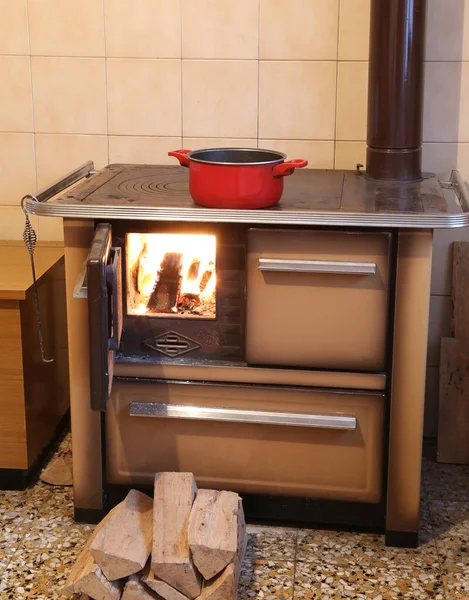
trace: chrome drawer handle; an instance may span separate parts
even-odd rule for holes
[[[355,430],[357,426],[357,419],[353,416],[342,415],[310,414],[234,409],[228,409],[212,407],[204,407],[147,402],[130,402],[129,416],[204,420],[257,424],[290,426],[345,430]]]
[[[264,258],[260,258],[258,264],[258,269],[261,271],[301,272],[308,273],[323,273],[338,274],[361,275],[376,275],[377,267],[376,263],[370,262],[331,261],[321,260],[308,260]]]

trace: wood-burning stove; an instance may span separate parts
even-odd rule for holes
[[[193,470],[200,485],[241,491],[246,512],[252,518],[384,527],[388,545],[417,544],[432,240],[433,229],[468,226],[469,194],[456,170],[448,183],[421,173],[421,119],[425,0],[372,0],[369,123],[367,171],[301,171],[287,181],[280,205],[259,211],[205,209],[194,204],[188,191],[187,174],[182,167],[111,165],[95,174],[90,163],[25,202],[31,214],[64,217],[71,391],[75,513],[79,520],[99,518],[129,485],[145,487],[157,470]],[[188,258],[180,236],[200,236],[212,239],[212,255],[201,259],[195,240]],[[201,299],[203,277],[215,284],[212,295]],[[66,193],[64,188],[87,174],[89,179]],[[184,277],[196,285],[195,293],[182,285]]]

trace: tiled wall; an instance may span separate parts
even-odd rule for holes
[[[44,185],[88,159],[93,159],[97,168],[116,161],[173,163],[166,151],[183,146],[193,148],[233,144],[277,148],[292,157],[307,158],[311,167],[352,168],[365,157],[369,0],[79,0],[0,0],[0,238],[21,238],[23,217],[17,203],[22,195]],[[429,0],[424,141],[424,167],[446,178],[452,167],[458,167],[469,178],[469,0],[430,0]],[[448,333],[451,307],[448,243],[456,239],[469,239],[469,231],[436,234],[429,351],[427,433],[434,435],[439,337]],[[41,239],[61,239],[60,220],[33,219]]]

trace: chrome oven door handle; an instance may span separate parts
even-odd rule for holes
[[[260,258],[258,264],[259,271],[269,271],[303,273],[324,273],[335,274],[358,275],[375,275],[377,271],[377,263],[369,262],[341,261],[315,260],[290,259],[264,258]]]
[[[319,414],[276,412],[255,410],[233,409],[210,407],[205,407],[148,402],[130,402],[129,416],[144,417],[201,420],[253,424],[276,425],[354,431],[357,427],[357,420],[355,416],[339,414]]]

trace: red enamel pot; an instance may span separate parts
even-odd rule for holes
[[[258,209],[270,207],[278,203],[283,193],[283,178],[293,173],[296,168],[304,168],[307,164],[306,160],[293,160],[285,161],[286,156],[282,153],[268,150],[235,148],[222,148],[192,151],[184,149],[170,152],[167,155],[176,157],[181,165],[189,168],[189,184],[191,196],[196,203],[205,207],[239,209]]]

